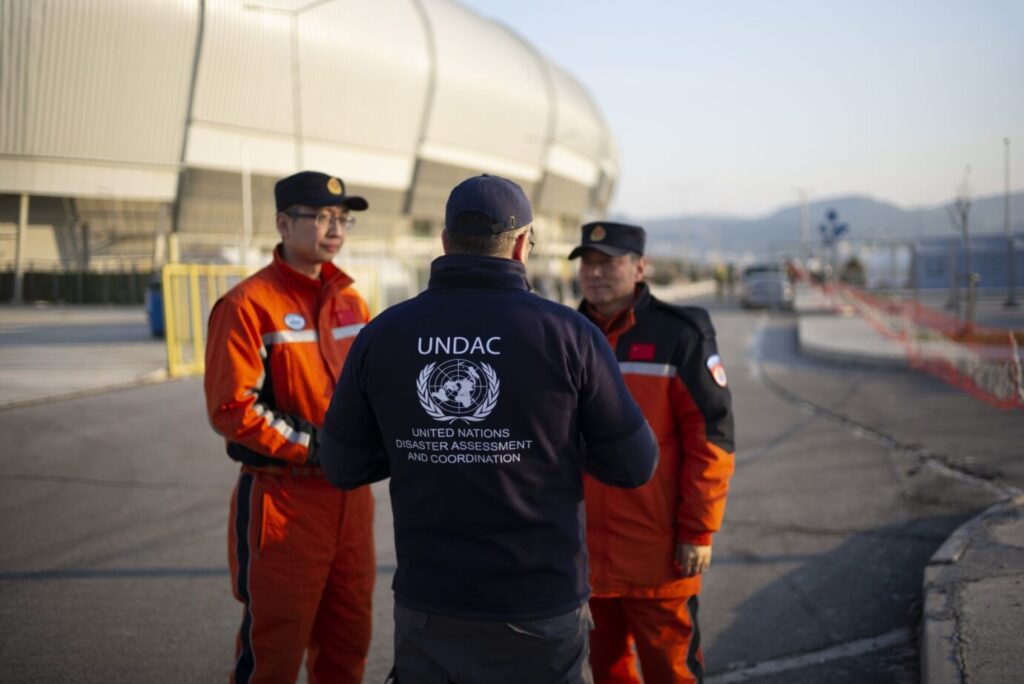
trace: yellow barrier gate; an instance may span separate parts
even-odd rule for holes
[[[172,378],[202,373],[204,369],[206,326],[210,311],[216,301],[238,282],[253,272],[255,268],[227,265],[167,264],[162,269],[162,285],[168,365],[168,373]]]

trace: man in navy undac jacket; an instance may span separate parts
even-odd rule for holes
[[[507,179],[484,175],[462,181],[449,196],[442,239],[445,255],[433,261],[428,289],[417,297],[387,310],[365,327],[353,344],[322,428],[319,456],[327,477],[344,490],[389,477],[398,563],[395,578],[395,677],[400,684],[453,681],[465,684],[592,682],[587,659],[590,620],[587,558],[582,527],[582,472],[618,487],[638,487],[650,479],[657,461],[657,445],[643,416],[627,390],[610,347],[598,329],[577,312],[529,293],[525,271],[532,242],[532,209],[521,188]]]

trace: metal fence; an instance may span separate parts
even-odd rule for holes
[[[162,297],[169,376],[178,377],[202,373],[204,366],[207,320],[214,303],[239,281],[255,270],[244,266],[224,265],[167,264],[162,269]]]
[[[45,270],[30,269],[23,273],[22,288],[22,299],[26,302],[47,302],[67,304],[108,304],[119,305],[142,304],[146,287],[152,277],[152,272],[147,270],[102,271],[53,269]],[[12,270],[0,273],[0,302],[9,302],[13,299],[15,274]]]

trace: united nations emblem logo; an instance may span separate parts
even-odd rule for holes
[[[340,180],[337,178],[331,177],[327,182],[326,186],[329,193],[333,195],[341,195],[343,192],[343,187]]]
[[[598,242],[602,241],[606,236],[606,231],[604,227],[600,225],[598,225],[591,231],[590,236],[590,240],[594,242]]]
[[[477,363],[464,359],[452,359],[444,362],[427,364],[419,374],[416,385],[419,402],[428,415],[440,422],[453,423],[460,420],[467,423],[482,421],[494,410],[499,394],[499,380],[493,368],[485,363]]]

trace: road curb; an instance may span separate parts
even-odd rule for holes
[[[677,300],[683,300],[713,294],[716,289],[715,281],[707,280],[663,286],[651,285],[650,289],[653,294],[661,300],[671,302]]]
[[[946,684],[963,681],[964,673],[960,659],[959,644],[959,625],[954,604],[957,583],[942,583],[942,577],[949,568],[961,560],[969,544],[991,519],[1002,516],[1015,508],[1024,509],[1024,496],[1018,494],[1012,498],[995,503],[957,528],[931,557],[924,571],[923,590],[923,610],[921,630],[921,684]]]
[[[48,403],[73,399],[137,387],[145,385],[165,382],[171,379],[166,369],[161,368],[143,373],[134,380],[59,393],[25,399],[17,399],[0,403],[0,411],[13,409]]]
[[[909,362],[905,355],[885,355],[875,354],[864,351],[854,351],[837,347],[829,341],[820,342],[816,340],[806,332],[805,328],[807,324],[804,320],[804,315],[800,315],[797,326],[798,348],[800,353],[807,357],[830,362],[837,362],[876,367],[892,370],[906,370],[910,368]]]

